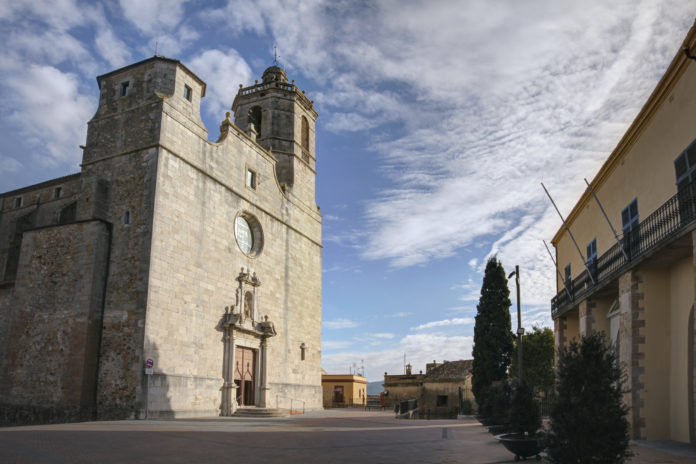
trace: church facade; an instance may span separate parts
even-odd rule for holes
[[[5,422],[124,418],[230,415],[243,406],[288,408],[291,401],[308,409],[321,408],[321,215],[315,201],[315,113],[314,105],[276,65],[265,70],[262,81],[241,89],[220,127],[220,139],[212,143],[200,117],[200,103],[207,85],[178,60],[156,56],[98,77],[100,96],[97,112],[89,122],[80,173],[0,194],[0,407]]]

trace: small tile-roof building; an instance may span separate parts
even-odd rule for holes
[[[407,366],[406,375],[389,375],[385,372],[384,388],[386,393],[384,406],[388,409],[403,401],[414,399],[418,400],[419,417],[452,417],[459,413],[462,400],[475,401],[471,390],[472,366],[473,360],[459,360],[428,363],[426,367],[426,373],[412,374],[410,365]]]

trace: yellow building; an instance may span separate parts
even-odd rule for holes
[[[358,375],[338,375],[322,374],[323,404],[324,408],[337,408],[357,405],[362,406],[366,405],[367,401],[367,381],[365,377]]]
[[[567,218],[567,223],[583,254],[582,259],[565,227],[561,227],[553,238],[559,270],[564,276],[557,276],[557,296],[551,301],[557,345],[565,345],[573,338],[593,330],[605,331],[615,345],[628,379],[625,401],[630,408],[629,418],[634,439],[668,439],[695,443],[696,430],[694,396],[696,375],[694,301],[696,277],[694,255],[696,242],[696,62],[683,51],[687,47],[696,54],[696,22],[664,75],[634,121],[590,184],[616,231],[615,236],[590,189],[586,190]]]

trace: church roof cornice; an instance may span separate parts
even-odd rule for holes
[[[156,61],[166,62],[174,64],[180,67],[198,82],[201,86],[201,96],[204,98],[207,84],[194,73],[180,61],[175,59],[165,57],[158,55],[146,59],[126,66],[96,77],[96,79],[98,84],[104,79],[131,69],[136,68],[148,63]]]

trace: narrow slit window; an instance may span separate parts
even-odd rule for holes
[[[123,216],[123,224],[126,225],[130,225],[131,222],[130,211],[126,211]]]
[[[127,96],[129,93],[129,82],[127,81],[122,83],[121,82],[120,94],[123,98],[123,96]]]
[[[187,99],[185,100],[191,101],[192,99],[192,88],[187,85],[185,85],[184,88],[184,97]]]
[[[56,198],[57,199],[62,197],[62,187],[56,187],[54,191],[54,198]]]
[[[247,169],[246,174],[246,186],[252,189],[256,189],[257,181],[256,172],[250,169]]]
[[[301,351],[301,359],[303,362],[306,358],[306,346],[303,342],[300,347]]]
[[[14,206],[16,208],[20,208],[22,205],[22,197],[17,197],[16,199],[15,197]]]

